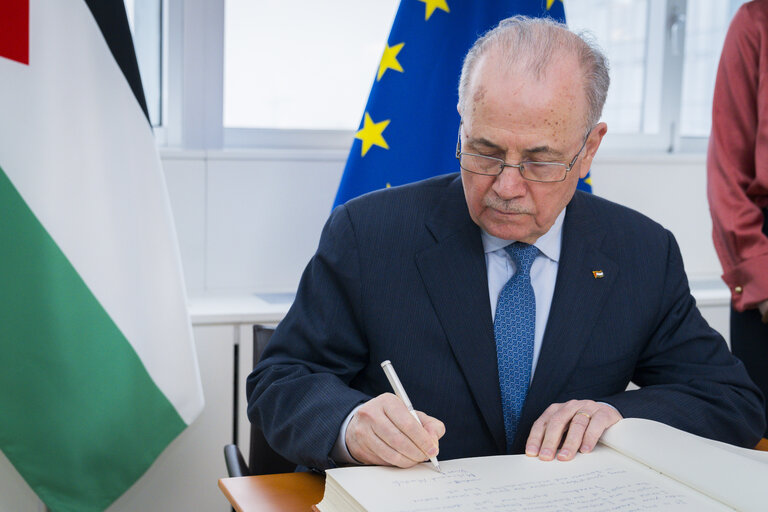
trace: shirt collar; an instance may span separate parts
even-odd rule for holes
[[[532,244],[537,247],[541,253],[553,261],[558,262],[560,254],[562,237],[562,230],[565,213],[565,209],[563,209],[558,216],[550,229]],[[485,254],[487,254],[502,249],[516,240],[505,240],[489,234],[481,229],[481,236]]]

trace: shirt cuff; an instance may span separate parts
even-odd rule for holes
[[[360,404],[350,412],[342,424],[336,441],[331,452],[331,458],[338,464],[352,464],[361,465],[362,463],[358,461],[350,454],[345,441],[347,428],[356,411],[364,404]]]
[[[619,415],[623,417],[616,407],[615,408],[612,404],[605,402],[600,401],[596,402],[596,403],[609,406],[610,407],[616,411]]]
[[[768,275],[765,271],[768,266],[768,254],[763,254],[743,261],[734,267],[725,271],[722,278],[729,287],[734,308],[739,311],[756,308],[758,304],[768,298]]]

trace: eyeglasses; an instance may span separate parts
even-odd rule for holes
[[[580,149],[569,164],[554,162],[523,161],[518,164],[509,164],[498,158],[461,151],[461,124],[460,124],[456,150],[456,156],[462,169],[475,174],[494,176],[500,175],[506,166],[517,168],[522,178],[529,181],[538,182],[560,182],[565,180],[569,172],[575,164],[584,147],[592,129],[588,131]]]

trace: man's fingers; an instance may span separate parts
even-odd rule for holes
[[[400,403],[386,404],[383,411],[391,423],[376,426],[386,427],[383,431],[375,428],[377,435],[390,446],[410,459],[421,462],[437,450],[437,443],[412,414]]]
[[[568,428],[572,418],[582,405],[580,401],[573,400],[561,405],[551,416],[548,422],[542,443],[539,452],[539,458],[542,460],[553,460],[563,438],[564,434]]]
[[[355,424],[357,416],[350,423],[348,434],[353,429],[352,439],[348,438],[348,444],[354,444],[355,448],[355,454],[353,454],[358,461],[368,464],[383,465],[390,465],[402,467],[409,467],[417,463],[398,452],[390,446],[374,433],[370,425],[365,425]]]
[[[571,460],[582,445],[583,439],[591,420],[591,414],[580,409],[571,419],[569,424],[566,436],[562,446],[557,453],[558,460]]]
[[[553,414],[557,411],[562,404],[551,404],[533,424],[526,443],[526,447],[525,451],[526,455],[535,457],[539,455],[541,447],[549,420]]]
[[[364,464],[381,464],[408,467],[423,461],[438,452],[438,439],[446,432],[443,423],[420,412],[418,421],[400,399],[388,392],[371,400],[359,408],[347,427],[346,440],[348,450],[355,459]],[[419,419],[428,426],[419,425]]]
[[[445,426],[443,422],[420,411],[416,411],[422,424],[424,429],[431,435],[436,445],[437,445],[439,439],[443,437],[446,431]]]
[[[556,454],[558,459],[564,461],[571,460],[578,451],[586,453],[592,450],[606,429],[621,419],[621,415],[611,406],[589,400],[572,400],[562,404],[553,404],[545,410],[539,419],[534,423],[526,445],[526,454],[530,456],[537,456],[542,460],[552,460]]]
[[[432,443],[430,437],[418,423],[399,399],[392,394],[386,394],[376,398],[375,407],[361,407],[356,414],[362,424],[371,429],[366,438],[366,445],[390,464],[402,466],[405,461],[393,462],[399,459],[394,457],[378,443],[377,438],[396,452],[414,462],[409,465],[422,461],[426,458],[422,450],[416,443],[416,438],[428,445]]]
[[[419,454],[414,457],[407,453],[401,448],[391,446],[391,441],[387,441],[377,436],[372,439],[369,449],[373,454],[383,460],[383,465],[389,465],[407,468],[412,466],[422,461],[421,452],[417,450],[411,450],[409,452]],[[401,434],[399,437],[403,437]]]
[[[584,435],[580,449],[581,453],[587,453],[593,450],[605,430],[623,418],[614,408],[604,404],[599,404],[600,407],[594,414]]]

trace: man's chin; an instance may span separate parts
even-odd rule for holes
[[[519,241],[527,243],[533,243],[540,235],[531,224],[530,216],[524,214],[514,213],[494,214],[493,219],[489,219],[480,226],[489,234],[500,239]]]

